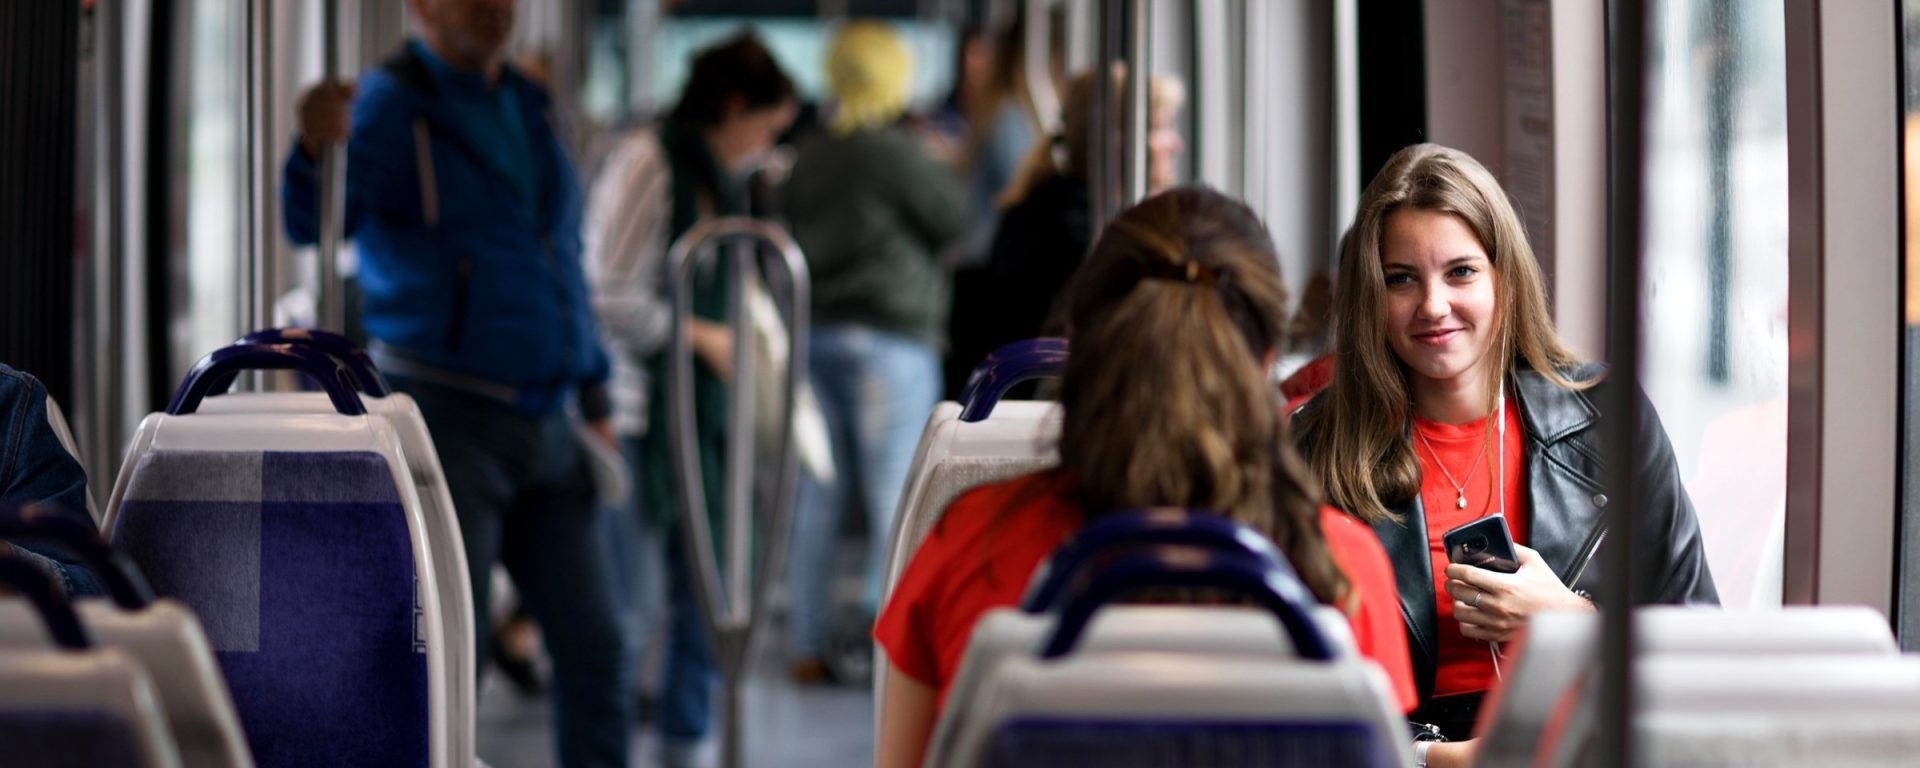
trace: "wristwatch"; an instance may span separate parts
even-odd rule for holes
[[[1435,742],[1429,741],[1421,741],[1413,743],[1413,750],[1414,764],[1415,768],[1428,768],[1428,753]]]

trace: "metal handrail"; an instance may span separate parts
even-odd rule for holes
[[[339,268],[338,249],[344,234],[346,155],[344,144],[331,142],[319,149],[319,228],[315,301],[315,326],[331,331],[345,332],[345,291]],[[325,0],[321,3],[323,82],[338,83],[341,75],[339,50],[340,44],[338,0]]]
[[[674,328],[668,351],[669,426],[684,541],[697,585],[701,609],[725,683],[721,766],[737,768],[744,762],[744,681],[773,582],[780,571],[790,522],[797,468],[793,437],[794,405],[806,375],[809,278],[803,255],[789,235],[778,225],[749,218],[720,218],[698,223],[674,243],[667,254]],[[728,389],[724,564],[715,554],[713,525],[708,515],[695,419],[694,361],[687,323],[693,318],[692,293],[695,270],[707,257],[717,254],[733,261],[726,321],[733,338],[733,371]],[[772,287],[785,288],[784,318],[790,340],[775,456],[778,479],[764,514],[756,516],[753,506],[755,415],[752,386],[756,376],[749,340],[751,329],[745,307],[747,282],[770,266],[785,273]],[[752,523],[757,521],[765,528],[757,558],[754,553]]]
[[[1153,69],[1151,41],[1153,34],[1153,0],[1132,0],[1127,10],[1126,72],[1125,88],[1122,167],[1121,176],[1123,183],[1118,211],[1134,205],[1146,197],[1149,189],[1148,154],[1148,139],[1151,128],[1151,109],[1150,94]]]

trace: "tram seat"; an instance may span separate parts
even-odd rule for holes
[[[128,611],[104,600],[81,600],[74,608],[98,645],[120,651],[146,671],[164,715],[164,721],[184,765],[189,768],[249,768],[253,763],[231,698],[200,623],[180,604],[170,600],[159,601],[141,611]],[[0,656],[17,650],[51,647],[29,605],[18,599],[0,600]]]
[[[1223,657],[1287,658],[1294,653],[1291,642],[1269,614],[1254,608],[1223,606],[1166,605],[1122,605],[1107,608],[1095,616],[1082,642],[1083,652],[1100,653],[1165,652]],[[949,754],[970,713],[978,710],[982,683],[1005,658],[1033,654],[1052,633],[1056,618],[1015,609],[996,609],[986,613],[975,626],[951,685],[941,721],[929,744],[929,754]],[[1335,608],[1317,606],[1312,617],[1340,658],[1356,656],[1354,640],[1344,616]]]
[[[881,592],[883,603],[919,543],[950,502],[968,489],[1058,464],[1056,442],[1062,417],[1057,404],[1049,401],[1002,401],[1012,386],[1060,374],[1069,348],[1065,339],[1041,338],[1007,344],[993,351],[972,371],[958,401],[944,401],[936,405],[928,419],[916,449],[894,515]],[[876,691],[882,680],[876,675]]]
[[[1009,401],[998,404],[991,419],[977,422],[960,421],[961,406],[951,400],[938,404],[927,421],[896,510],[881,597],[888,595],[915,549],[950,502],[969,489],[1051,467],[1059,462],[1053,441],[1057,437],[1061,418],[1057,403],[1046,401]]]
[[[1769,738],[1768,731],[1826,741],[1819,723],[1747,733],[1742,730],[1769,716],[1801,721],[1795,712],[1823,695],[1847,696],[1830,685],[1844,685],[1860,666],[1883,665],[1895,682],[1913,660],[1900,657],[1886,621],[1870,609],[1858,607],[1789,607],[1775,611],[1732,612],[1701,608],[1662,606],[1642,608],[1636,615],[1641,687],[1649,697],[1656,688],[1681,708],[1669,711],[1663,704],[1646,707],[1642,725],[1661,723],[1648,737],[1658,742],[1671,735],[1675,749],[1691,750],[1721,737],[1712,736],[1716,727],[1725,738]],[[1480,764],[1488,766],[1525,765],[1574,765],[1591,750],[1597,727],[1597,682],[1588,676],[1598,665],[1598,615],[1585,613],[1546,613],[1534,617],[1509,658],[1504,685],[1489,699],[1480,724]],[[1836,681],[1808,681],[1803,702],[1794,681],[1780,679],[1828,663],[1835,666]],[[1711,669],[1727,678],[1709,682],[1694,672],[1679,678],[1647,670],[1675,668]],[[1697,708],[1721,690],[1746,692],[1724,701],[1735,706],[1723,712]],[[1902,716],[1920,723],[1920,707],[1907,707]],[[1878,736],[1905,738],[1898,730],[1878,729]],[[1880,695],[1870,687],[1861,691],[1864,700]],[[1699,764],[1757,764],[1714,760]],[[1823,757],[1804,764],[1836,764]]]
[[[178,768],[182,763],[167,728],[161,705],[145,668],[116,649],[98,649],[81,651],[7,649],[0,656],[0,757],[9,768],[58,768],[68,766],[131,766],[139,768]]]
[[[1920,752],[1920,657],[1848,654],[1844,655],[1763,655],[1714,657],[1658,655],[1642,660],[1636,670],[1637,700],[1641,713],[1635,729],[1648,765],[1723,766],[1909,766]]]
[[[155,413],[142,422],[130,445],[108,509],[106,527],[110,541],[140,565],[161,595],[179,599],[198,614],[221,666],[259,765],[303,764],[322,754],[335,764],[448,766],[447,658],[440,591],[418,497],[395,427],[385,419],[314,413],[193,413],[197,401],[177,414]]]
[[[369,415],[387,420],[396,434],[420,505],[430,562],[444,598],[440,601],[442,622],[446,635],[445,653],[449,682],[447,716],[453,728],[450,758],[453,765],[462,766],[472,763],[476,706],[475,617],[464,542],[445,476],[434,443],[418,405],[408,394],[396,392],[383,397],[362,397]],[[280,413],[285,414],[324,414],[332,411],[327,395],[319,392],[277,392],[273,393],[236,393],[205,399],[198,412],[208,414]]]
[[[1885,617],[1865,606],[1791,606],[1765,611],[1726,611],[1709,608],[1676,606],[1652,606],[1639,609],[1636,615],[1637,636],[1650,654],[1877,654],[1886,655],[1899,653],[1898,644]]]
[[[1010,401],[1000,403],[992,419],[976,422],[959,421],[961,406],[951,400],[937,404],[920,439],[892,525],[881,595],[883,605],[915,550],[952,501],[969,489],[1048,468],[1058,463],[1057,452],[1051,443],[1058,432],[1060,416],[1056,402]],[[876,728],[884,705],[888,666],[876,663],[872,677]],[[876,660],[883,653],[875,647]]]
[[[1393,706],[1385,673],[1355,653],[1343,619],[1320,609],[1284,564],[1242,552],[1176,545],[1129,549],[1091,565],[1051,615],[987,619],[977,628],[929,749],[927,765],[948,768],[979,766],[1230,766],[1409,765],[1405,722]],[[1109,604],[1116,598],[1154,587],[1223,588],[1251,596],[1262,610],[1217,607],[1136,607]],[[1031,654],[991,645],[1030,643]],[[1046,624],[1036,634],[1032,621]]]

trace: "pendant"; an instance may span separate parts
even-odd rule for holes
[[[1467,509],[1467,501],[1464,496],[1464,493],[1460,493],[1457,497],[1456,504],[1456,508],[1463,510]]]

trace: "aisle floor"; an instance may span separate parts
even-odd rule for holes
[[[796,768],[838,768],[872,765],[874,709],[868,686],[797,685],[779,669],[768,668],[753,675],[747,687],[748,767],[777,766]],[[550,698],[523,698],[495,675],[489,675],[484,684],[476,719],[478,755],[492,768],[545,768],[554,765]],[[649,727],[636,724],[631,740],[632,768],[651,768],[657,765],[657,734]],[[708,765],[718,765],[717,747],[709,746]],[[720,696],[716,689],[715,706],[719,706]]]

